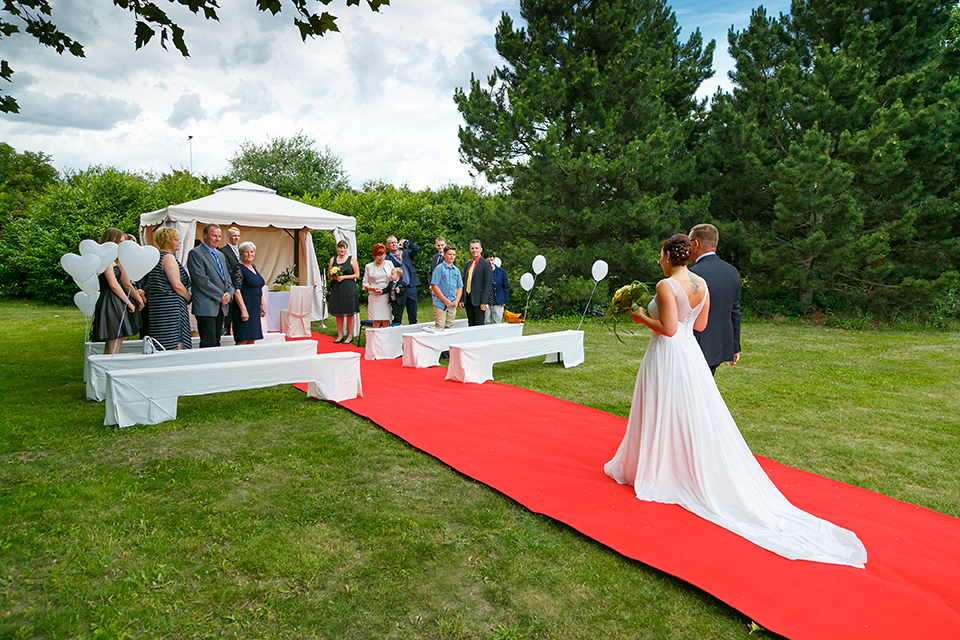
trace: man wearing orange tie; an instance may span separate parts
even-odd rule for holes
[[[468,326],[484,325],[485,319],[485,314],[492,287],[492,269],[490,263],[482,258],[482,248],[480,240],[475,239],[470,242],[469,251],[472,258],[462,265],[464,287],[464,291],[460,306],[466,310],[467,314]]]

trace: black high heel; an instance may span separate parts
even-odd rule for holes
[[[339,338],[335,340],[334,339],[334,344],[342,344],[343,342],[343,338]]]

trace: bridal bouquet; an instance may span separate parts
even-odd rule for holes
[[[343,275],[343,271],[341,267],[337,266],[335,266],[331,268],[330,267],[329,272],[330,276],[335,278],[335,277]]]
[[[610,305],[604,315],[604,324],[611,324],[616,337],[622,342],[617,329],[619,324],[629,320],[629,325],[634,324],[629,318],[635,308],[647,306],[654,296],[646,284],[635,281],[630,284],[623,286],[616,291]]]

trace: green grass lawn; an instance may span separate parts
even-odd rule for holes
[[[104,404],[86,401],[82,376],[83,317],[76,310],[16,301],[0,302],[0,401],[0,638],[430,638],[475,639],[724,638],[773,637],[769,632],[750,632],[747,618],[692,586],[620,556],[563,525],[531,513],[496,492],[465,477],[346,410],[307,398],[290,386],[180,399],[177,421],[122,430],[103,427]],[[736,368],[717,371],[720,388],[753,451],[777,461],[960,517],[960,450],[958,446],[960,333],[852,332],[793,323],[753,322],[744,326],[744,358]],[[623,344],[596,323],[586,323],[586,364],[570,370],[531,359],[495,366],[496,379],[626,416],[646,336],[638,331]],[[530,324],[528,333],[570,328],[570,323]]]

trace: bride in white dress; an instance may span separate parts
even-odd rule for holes
[[[687,236],[678,233],[663,244],[660,262],[666,278],[659,282],[648,312],[637,308],[631,317],[654,331],[639,369],[626,433],[614,458],[603,467],[606,474],[621,484],[633,485],[638,499],[678,505],[769,550],[787,558],[863,567],[867,559],[866,550],[854,533],[798,509],[785,498],[761,468],[740,433],[719,392],[692,331],[706,327],[709,296],[705,281],[686,269],[690,246]]]

